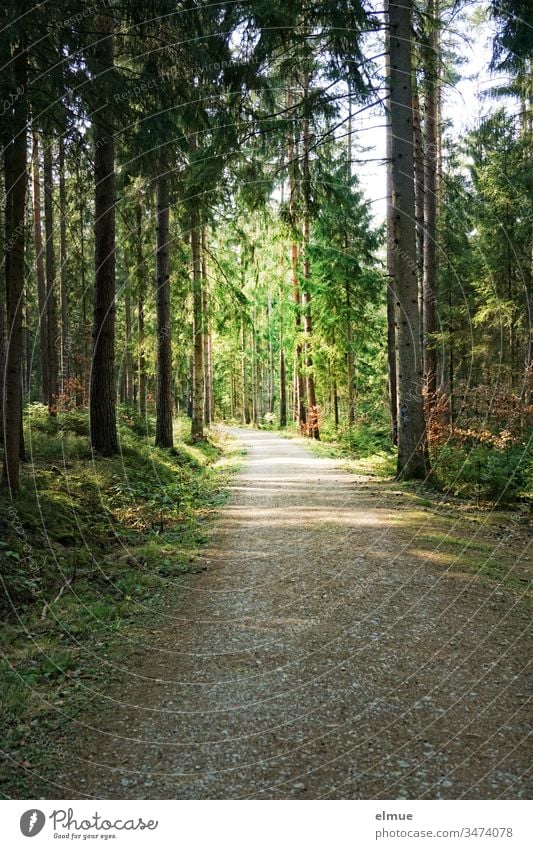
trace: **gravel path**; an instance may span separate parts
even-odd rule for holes
[[[418,543],[418,527],[404,527],[392,496],[382,497],[328,460],[311,455],[301,440],[286,440],[271,432],[234,431],[248,447],[248,456],[199,562],[208,569],[185,578],[168,613],[155,623],[148,644],[131,655],[126,670],[99,696],[89,715],[67,729],[59,744],[67,753],[55,777],[66,796],[108,798],[521,798],[528,795],[527,771],[532,757],[526,741],[530,720],[526,702],[527,620],[514,592],[503,591],[494,581],[447,569]],[[430,511],[419,522],[433,521]]]

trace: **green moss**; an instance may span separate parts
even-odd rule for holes
[[[68,712],[88,694],[78,683],[109,674],[104,661],[96,663],[94,658],[126,656],[129,630],[137,627],[157,608],[176,580],[176,589],[185,573],[194,567],[194,556],[205,540],[204,517],[224,501],[227,481],[234,468],[233,442],[213,428],[207,442],[192,446],[185,443],[189,422],[177,420],[175,450],[156,449],[131,411],[119,411],[120,454],[112,458],[92,458],[88,447],[88,412],[80,410],[62,413],[52,420],[43,406],[34,405],[25,412],[25,438],[31,462],[22,465],[22,488],[13,503],[0,494],[0,567],[4,589],[0,602],[3,626],[0,632],[2,706],[0,712],[0,735],[8,748],[33,761],[38,756],[31,742],[37,716],[42,734],[55,717],[54,705],[61,703]],[[17,787],[17,796],[30,793],[30,787]]]

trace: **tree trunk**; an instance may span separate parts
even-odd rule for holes
[[[268,391],[269,395],[268,402],[268,409],[270,414],[273,415],[275,408],[275,385],[274,362],[273,326],[272,325],[272,295],[270,291],[268,293],[267,312],[267,316],[269,339],[269,378]]]
[[[203,306],[202,283],[201,242],[201,231],[198,210],[193,210],[191,214],[191,236],[192,270],[193,316],[193,376],[191,436],[194,442],[204,439],[204,376],[203,353]]]
[[[259,428],[259,398],[257,349],[255,323],[255,316],[254,314],[251,332],[252,370],[252,423],[254,427]]]
[[[203,285],[202,289],[203,301],[202,307],[204,328],[202,334],[204,366],[204,420],[207,427],[212,423],[212,383],[210,350],[211,346],[209,312],[208,272],[207,261],[207,233],[205,225],[202,228],[201,238],[202,246],[202,279]]]
[[[54,218],[52,140],[50,139],[44,147],[43,166],[45,229],[46,261],[46,293],[47,315],[47,348],[48,372],[48,409],[51,416],[57,415],[57,409],[59,390],[58,322],[57,317],[57,301],[55,287],[56,279],[54,240]]]
[[[144,305],[146,288],[144,275],[145,273],[142,240],[142,206],[140,200],[136,203],[136,247],[137,251],[136,262],[137,288],[137,332],[138,354],[138,392],[139,414],[142,419],[146,419],[146,401],[147,389],[145,343],[145,330]]]
[[[398,476],[404,479],[424,478],[429,471],[423,406],[423,368],[420,344],[420,323],[417,281],[413,139],[412,114],[411,57],[411,22],[412,0],[389,2],[390,102],[392,141],[392,183],[395,288],[397,297],[396,322],[397,369],[398,379]]]
[[[93,346],[90,401],[90,431],[92,449],[108,457],[118,451],[116,421],[115,350],[115,149],[112,127],[112,110],[107,105],[95,114],[94,125],[95,213],[95,268]],[[95,21],[95,29],[98,34],[95,50],[98,73],[108,73],[113,67],[114,59],[113,30],[112,18],[100,15]]]
[[[436,301],[437,269],[436,230],[439,155],[438,144],[438,102],[439,98],[438,69],[439,34],[436,19],[437,12],[435,0],[428,0],[429,47],[425,52],[424,75],[424,90],[425,112],[424,116],[425,140],[424,179],[425,184],[424,205],[424,232],[423,295],[424,358],[424,371],[428,405],[430,409],[434,405],[437,383],[437,358],[436,343],[432,335],[437,332]]]
[[[348,96],[348,129],[347,148],[348,170],[348,177],[351,182],[352,176],[352,145],[353,131],[352,108],[352,100],[351,91],[349,91]]]
[[[48,384],[49,378],[48,355],[48,332],[46,294],[46,283],[44,265],[44,257],[42,237],[41,212],[41,202],[38,136],[34,129],[33,136],[32,162],[33,166],[33,216],[37,287],[39,318],[39,331],[41,366],[41,383],[43,403],[48,404],[49,393]]]
[[[395,306],[396,302],[395,285],[395,262],[396,254],[393,229],[392,174],[392,143],[390,86],[388,83],[386,94],[387,113],[386,130],[386,158],[387,162],[386,175],[386,247],[388,280],[386,301],[387,307],[387,357],[389,401],[391,428],[391,441],[395,446],[398,441],[397,372],[396,353]],[[387,46],[385,53],[385,64],[387,81],[390,77],[390,54]],[[388,18],[388,0],[385,0],[385,10]]]
[[[244,318],[241,318],[241,370],[242,392],[242,418],[243,424],[250,424],[249,396],[248,389],[247,364],[246,338]]]
[[[419,297],[419,314],[423,316],[424,295],[423,291],[424,247],[425,238],[424,227],[424,200],[425,188],[424,170],[425,166],[424,155],[424,148],[420,116],[420,110],[418,92],[416,88],[416,74],[413,74],[413,130],[415,173],[415,206],[416,228],[417,262],[417,282]],[[421,341],[422,353],[424,350],[424,340],[423,323],[421,323]]]
[[[280,428],[286,427],[287,423],[287,396],[286,373],[286,367],[284,350],[281,347],[280,352],[280,409],[279,418]]]
[[[280,315],[279,336],[280,358],[280,375],[279,379],[280,391],[280,403],[279,418],[280,428],[287,427],[287,385],[286,362],[284,348],[284,332],[283,299],[283,291],[280,285],[279,292],[279,309]]]
[[[339,424],[339,409],[337,380],[333,376],[333,383],[332,387],[333,397],[334,421],[335,430],[338,430]]]
[[[293,232],[291,248],[291,262],[295,316],[296,343],[295,350],[295,396],[295,416],[300,431],[304,432],[306,424],[305,388],[304,378],[301,372],[302,362],[302,345],[300,339],[302,325],[301,316],[300,289],[298,275],[298,245],[296,241],[297,213],[296,153],[296,146],[293,126],[289,126],[288,150],[289,180],[289,213],[291,225]],[[287,97],[287,107],[292,108],[292,97],[289,91]]]
[[[192,420],[193,414],[193,357],[190,357],[189,372],[188,382],[187,407],[187,413],[188,417]]]
[[[209,403],[209,409],[210,423],[214,422],[215,416],[214,383],[213,378],[213,343],[211,319],[209,313],[209,298],[207,304],[207,319],[208,329],[207,338],[208,342],[207,347],[207,367],[206,371],[209,383],[207,396]]]
[[[30,313],[30,306],[28,300],[27,285],[24,290],[23,309],[23,320],[24,334],[23,339],[24,343],[23,358],[23,399],[31,400],[32,352],[32,337]],[[25,249],[26,255],[31,252],[29,233],[27,227],[26,236],[27,240]]]
[[[347,361],[348,383],[348,422],[350,429],[355,424],[355,370],[353,346],[353,333],[351,317],[351,303],[349,281],[345,282],[345,290],[347,317],[347,325],[346,329],[347,341]],[[336,428],[338,425],[338,408],[336,411]]]
[[[0,445],[3,445],[4,439],[4,384],[6,360],[6,292],[7,278],[6,273],[7,254],[6,229],[8,225],[6,218],[7,207],[6,209],[5,189],[8,186],[2,181],[0,188],[1,195],[0,210],[0,214],[3,218],[0,222],[0,234],[1,244],[0,255],[4,260],[4,274],[0,283]]]
[[[124,369],[125,373],[125,401],[129,404],[133,401],[134,391],[134,374],[132,344],[132,317],[131,296],[128,282],[125,287],[125,344],[126,342]]]
[[[295,347],[293,357],[292,382],[292,398],[293,420],[294,422],[299,423],[299,406],[300,402],[299,397],[300,382],[298,379],[298,351]]]
[[[310,142],[309,119],[307,115],[304,119],[303,136],[303,188],[304,202],[303,225],[303,246],[304,258],[303,267],[304,289],[303,297],[304,309],[304,327],[306,339],[306,359],[307,377],[306,381],[308,408],[307,415],[307,435],[318,440],[320,437],[318,419],[318,409],[315,386],[312,353],[312,310],[311,303],[312,299],[309,287],[311,274],[309,251],[310,241],[310,213],[311,187],[309,153]],[[306,72],[304,87],[304,102],[306,111],[309,85],[309,78]]]
[[[302,358],[303,353],[301,341],[297,341],[295,348],[295,377],[296,387],[295,418],[301,431],[305,431],[307,418],[306,409],[305,386],[304,377],[301,372]],[[299,338],[302,329],[301,314],[300,291],[298,276],[298,247],[296,242],[293,242],[291,248],[291,259],[293,282],[293,293],[295,308],[295,319],[296,337]]]
[[[4,440],[3,483],[12,492],[19,490],[19,461],[23,448],[22,415],[22,360],[23,342],[22,309],[25,270],[24,266],[25,252],[25,209],[27,174],[26,164],[27,150],[27,104],[26,97],[27,75],[27,53],[22,45],[16,49],[14,60],[14,74],[16,86],[22,93],[15,101],[11,116],[12,135],[4,151],[6,202],[5,216],[6,302],[7,333],[5,379],[3,373],[1,379],[1,389],[3,396],[3,422]]]
[[[82,321],[82,343],[83,358],[80,367],[80,379],[83,385],[83,403],[86,404],[89,396],[89,386],[90,378],[89,359],[90,353],[89,349],[90,333],[88,318],[86,275],[85,250],[85,194],[80,190],[78,198],[79,222],[80,264],[81,301]],[[81,187],[80,170],[79,161],[76,161],[76,184]]]
[[[69,376],[69,331],[68,318],[69,314],[68,299],[67,246],[67,232],[66,228],[67,212],[65,176],[65,166],[64,143],[63,138],[60,134],[59,141],[59,201],[60,223],[60,293],[61,315],[61,392],[65,393],[65,386]]]
[[[173,409],[170,301],[169,258],[168,240],[169,236],[169,193],[168,176],[163,158],[159,163],[160,171],[157,183],[157,241],[156,264],[157,288],[156,294],[157,314],[157,380],[156,403],[156,429],[155,444],[160,447],[169,448],[173,446]]]

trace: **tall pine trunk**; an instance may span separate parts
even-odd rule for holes
[[[33,134],[32,165],[33,189],[33,219],[36,267],[37,291],[39,318],[39,329],[41,372],[41,386],[43,403],[48,404],[49,393],[48,384],[49,380],[48,353],[48,331],[46,293],[46,282],[44,264],[44,256],[42,236],[41,209],[41,198],[38,136],[34,129]]]
[[[89,349],[90,333],[87,304],[88,300],[86,277],[85,224],[85,198],[83,190],[79,190],[77,200],[79,219],[80,272],[81,298],[81,314],[82,348],[83,356],[78,369],[78,376],[82,386],[82,395],[83,403],[87,403],[89,396],[90,368],[90,353]],[[76,159],[76,185],[81,188],[80,165]]]
[[[390,106],[392,139],[391,146],[395,290],[397,298],[396,309],[396,336],[398,391],[398,476],[404,479],[424,478],[429,470],[423,405],[423,366],[421,352],[417,276],[412,100],[411,24],[412,0],[404,0],[400,2],[389,2]]]
[[[286,362],[284,347],[284,327],[283,304],[283,291],[280,285],[279,294],[280,308],[279,306],[280,316],[279,338],[280,354],[279,369],[280,377],[279,376],[280,396],[279,422],[281,428],[286,427],[287,423],[287,385]]]
[[[275,384],[274,361],[273,323],[272,318],[272,295],[269,289],[267,304],[267,324],[269,337],[268,341],[269,359],[268,403],[268,410],[271,415],[274,415],[275,403]]]
[[[4,181],[0,182],[0,255],[4,260],[3,264],[4,272],[0,281],[0,445],[3,445],[4,437],[4,381],[6,361],[6,281],[5,273],[7,256],[6,253],[6,224],[5,217],[6,213],[5,194],[5,186]]]
[[[392,443],[396,445],[398,440],[397,374],[396,347],[395,308],[396,301],[395,286],[395,262],[396,254],[394,242],[393,214],[392,149],[391,107],[390,87],[387,83],[386,99],[387,109],[386,132],[386,243],[387,271],[388,277],[386,299],[387,325],[387,361],[391,438]],[[385,54],[385,64],[387,81],[390,77],[390,54],[387,43]],[[388,14],[389,2],[385,0],[386,17],[388,21]]]
[[[424,147],[421,123],[419,99],[417,87],[416,74],[413,74],[413,132],[415,175],[415,206],[416,228],[417,262],[417,282],[419,297],[419,312],[423,317],[424,301],[423,285],[424,251],[425,234],[424,229],[424,200],[425,188],[424,169],[425,165],[424,158]],[[424,337],[423,322],[421,322],[421,340],[422,352],[424,352]]]
[[[304,312],[304,326],[306,341],[306,369],[307,375],[306,382],[308,406],[307,417],[307,435],[316,439],[320,438],[318,418],[318,409],[314,377],[313,360],[311,351],[312,345],[312,299],[310,288],[311,269],[309,252],[310,248],[310,218],[311,188],[309,152],[310,143],[309,120],[307,113],[304,119],[303,138],[303,198],[304,202],[303,223],[303,247],[304,257],[303,268],[304,290],[303,296]],[[304,109],[309,109],[307,102],[309,81],[306,74],[304,86]]]
[[[204,420],[207,427],[211,424],[213,416],[212,377],[211,348],[211,334],[209,310],[208,264],[207,263],[207,230],[205,225],[203,225],[201,235],[202,265],[202,288],[203,302],[202,306],[204,327],[203,332],[204,386]]]
[[[15,87],[23,93],[15,101],[11,117],[12,136],[4,151],[5,191],[5,245],[6,309],[7,329],[5,376],[1,376],[1,389],[3,397],[3,426],[4,438],[3,483],[12,493],[19,489],[19,459],[23,451],[22,412],[22,365],[23,343],[22,311],[24,290],[25,228],[25,210],[27,175],[27,102],[26,97],[27,75],[27,52],[22,44],[15,49],[14,64]]]
[[[157,244],[156,263],[157,285],[156,297],[157,309],[157,381],[156,404],[156,445],[167,448],[173,446],[173,411],[170,303],[169,254],[168,246],[169,232],[169,191],[168,176],[163,160],[161,160],[159,177],[157,181]]]
[[[95,219],[95,267],[93,345],[90,400],[90,433],[92,449],[108,457],[118,451],[116,422],[115,347],[115,146],[112,129],[113,119],[111,108],[107,105],[96,113],[94,120]],[[100,15],[95,21],[95,27],[98,37],[94,48],[98,73],[112,72],[114,61],[113,26],[112,18]]]
[[[283,347],[281,347],[280,352],[280,406],[279,419],[280,427],[283,428],[287,426],[287,392],[286,369],[285,355]]]
[[[427,17],[430,30],[428,48],[425,52],[424,65],[424,100],[425,104],[424,121],[425,132],[424,173],[425,190],[424,199],[424,233],[423,292],[424,362],[424,371],[428,405],[430,409],[434,403],[437,385],[437,356],[436,343],[433,337],[437,330],[436,303],[437,267],[436,233],[439,154],[438,135],[438,110],[439,92],[438,71],[439,31],[436,19],[437,9],[435,0],[428,0]]]
[[[47,325],[48,395],[48,405],[49,415],[56,416],[59,392],[59,366],[56,279],[54,237],[53,166],[52,142],[50,138],[44,146],[43,165],[45,230],[46,287]]]
[[[133,362],[132,341],[132,307],[129,281],[126,285],[124,294],[125,302],[125,344],[126,342],[124,367],[125,375],[125,401],[129,404],[134,401],[135,387]]]
[[[191,435],[193,441],[201,441],[204,437],[204,380],[203,347],[203,306],[202,283],[201,238],[200,216],[196,208],[191,213],[191,237],[192,271],[193,317],[193,368],[192,391],[192,412]]]
[[[255,325],[256,327],[256,321],[255,310],[254,312],[251,330],[251,342],[252,364],[252,423],[254,427],[258,428],[260,415],[259,410],[259,377],[258,362],[257,341]]]
[[[59,201],[60,223],[60,293],[61,315],[61,391],[65,393],[65,387],[69,377],[69,325],[68,321],[69,315],[68,292],[67,247],[67,231],[66,227],[67,213],[66,185],[65,180],[65,160],[64,141],[61,135],[59,141]]]
[[[348,423],[350,428],[355,424],[355,367],[353,345],[353,331],[351,313],[351,301],[349,280],[345,281],[345,296],[347,317],[346,322],[347,352],[348,401]],[[336,428],[338,425],[338,403],[336,409]],[[337,397],[335,393],[336,401]]]
[[[241,317],[240,332],[241,340],[241,373],[242,395],[242,420],[243,424],[250,424],[251,419],[250,414],[248,379],[246,339],[245,322],[244,317]],[[243,286],[244,284],[244,274],[243,276]]]
[[[289,179],[289,211],[291,226],[293,231],[291,247],[291,264],[295,318],[296,343],[295,348],[295,418],[301,432],[305,430],[307,418],[306,411],[305,386],[304,377],[302,373],[302,345],[300,339],[302,327],[300,288],[298,274],[298,245],[296,240],[297,218],[296,150],[295,135],[295,126],[289,126],[288,153]],[[287,98],[287,104],[288,108],[292,107],[292,97],[289,91]]]
[[[138,394],[139,414],[142,419],[146,419],[146,404],[147,388],[145,342],[145,328],[144,307],[146,287],[142,237],[142,206],[139,199],[136,205],[136,266],[137,288],[137,334],[138,356]]]

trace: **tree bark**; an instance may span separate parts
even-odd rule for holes
[[[139,414],[142,419],[146,419],[146,407],[147,385],[146,370],[144,305],[146,288],[144,275],[145,273],[142,240],[142,207],[140,199],[136,205],[136,248],[137,252],[136,261],[137,291],[137,333],[138,355],[138,392]]]
[[[49,390],[48,405],[49,414],[53,416],[57,415],[57,408],[59,392],[58,322],[57,318],[56,277],[54,241],[53,184],[53,168],[52,143],[51,138],[44,147],[43,166],[45,229],[46,289],[47,319],[47,336],[48,386]]]
[[[288,158],[289,162],[289,211],[291,226],[293,231],[291,249],[291,264],[295,313],[296,344],[295,349],[295,381],[296,385],[295,416],[300,432],[305,430],[307,418],[306,414],[304,377],[301,372],[302,362],[302,345],[300,339],[302,327],[301,313],[300,290],[298,275],[298,245],[296,239],[297,215],[296,151],[296,147],[293,126],[289,126]],[[292,105],[292,98],[289,91],[287,97],[287,105],[289,109]]]
[[[414,166],[412,115],[411,56],[411,26],[412,0],[404,0],[400,2],[389,2],[390,102],[392,141],[392,185],[395,287],[396,295],[396,334],[398,393],[398,475],[403,479],[424,478],[429,470],[423,404],[423,365],[421,356],[416,257]]]
[[[279,418],[280,428],[283,428],[287,426],[287,395],[286,372],[285,354],[284,354],[283,346],[280,350],[280,411]]]
[[[312,299],[310,288],[311,269],[309,252],[310,240],[310,217],[311,187],[309,153],[310,139],[309,119],[307,115],[304,119],[303,136],[303,187],[304,203],[303,226],[303,247],[304,257],[303,268],[304,290],[303,294],[304,314],[304,327],[306,339],[306,365],[307,373],[306,382],[308,407],[307,414],[307,435],[315,439],[320,439],[316,393],[311,349],[312,345]],[[304,85],[304,107],[307,111],[307,102],[309,83],[308,75],[306,74]]]
[[[68,294],[67,249],[67,231],[66,227],[67,209],[65,175],[65,162],[64,141],[62,136],[59,136],[59,200],[60,222],[60,293],[61,315],[61,392],[65,393],[65,387],[69,377],[69,326],[68,319],[69,315]]]
[[[268,394],[268,409],[270,414],[273,415],[275,408],[275,384],[274,361],[273,325],[272,318],[272,295],[270,291],[268,292],[267,311],[267,323],[269,338],[269,371]]]
[[[164,161],[161,158],[159,176],[157,182],[157,242],[156,263],[157,285],[156,297],[157,309],[157,380],[156,403],[156,433],[155,442],[159,447],[170,448],[173,444],[173,411],[170,303],[169,256],[168,244],[169,234],[169,191],[168,178]]]
[[[7,226],[6,215],[7,210],[6,205],[5,190],[7,186],[3,180],[0,189],[1,194],[0,211],[2,219],[0,222],[0,233],[1,245],[0,254],[4,259],[4,274],[0,283],[0,446],[4,443],[4,387],[6,360],[6,292],[7,278],[6,271],[7,253],[6,230]]]
[[[22,93],[14,104],[11,119],[12,135],[4,151],[6,202],[5,216],[6,304],[7,331],[5,377],[1,377],[1,390],[4,398],[3,411],[4,450],[2,482],[12,493],[20,489],[19,461],[23,448],[22,413],[22,363],[23,341],[22,310],[24,288],[25,232],[25,211],[27,176],[26,158],[27,154],[27,52],[22,44],[15,49],[14,62],[14,74],[16,86]]]
[[[439,33],[436,18],[437,11],[435,0],[428,0],[429,44],[425,57],[424,70],[424,100],[425,104],[424,121],[425,134],[424,171],[425,192],[424,197],[424,233],[423,292],[424,362],[425,383],[429,410],[434,405],[437,385],[437,358],[436,343],[432,336],[437,330],[436,303],[437,265],[436,238],[439,153],[438,142],[438,107],[439,95],[438,72]]]
[[[251,331],[252,370],[252,423],[254,427],[259,428],[259,388],[258,365],[257,351],[256,330],[256,318],[254,313]]]
[[[248,386],[247,361],[245,322],[242,316],[240,329],[241,335],[241,371],[242,393],[242,420],[243,424],[250,424],[251,419],[250,415]]]
[[[279,339],[280,355],[279,367],[280,375],[279,379],[280,391],[280,401],[279,418],[280,428],[287,427],[287,383],[286,362],[284,348],[284,332],[283,299],[283,291],[280,285],[279,293],[280,305],[279,309],[280,313]]]
[[[417,282],[419,297],[419,313],[423,316],[424,295],[423,288],[424,262],[424,244],[425,240],[424,225],[424,204],[425,186],[424,171],[425,167],[423,138],[420,115],[419,97],[416,85],[416,74],[413,74],[413,132],[415,175],[415,206],[416,228],[417,262]],[[424,334],[422,321],[421,326],[421,341],[422,353],[424,350]]]
[[[112,129],[112,113],[108,105],[96,113],[94,121],[95,216],[95,273],[93,339],[90,403],[90,431],[92,448],[105,456],[114,455],[118,449],[116,422],[115,347],[115,146]],[[99,36],[95,46],[97,66],[100,73],[111,72],[114,62],[113,25],[111,17],[99,16],[95,22],[95,29]]]
[[[350,429],[355,424],[355,370],[353,346],[353,331],[351,317],[351,302],[349,281],[347,280],[345,284],[345,291],[347,318],[346,326],[347,344],[348,399],[348,422]],[[338,403],[336,409],[336,429],[338,426]],[[337,396],[335,393],[335,399],[337,403]]]
[[[80,364],[79,371],[79,377],[83,387],[83,403],[87,403],[86,399],[89,397],[90,371],[90,349],[89,351],[90,331],[88,317],[86,275],[85,246],[85,196],[83,190],[80,190],[78,195],[79,227],[80,262],[81,303],[82,319],[82,345],[83,357]],[[78,187],[82,187],[80,175],[80,165],[78,159],[76,162],[76,182]]]
[[[386,243],[387,271],[388,275],[386,300],[387,310],[387,361],[390,417],[391,427],[391,441],[395,446],[398,441],[397,373],[396,351],[395,308],[396,301],[395,286],[395,260],[396,254],[394,242],[393,223],[392,152],[391,105],[390,86],[388,82],[386,94],[387,113],[386,126],[386,158],[387,162],[386,173]],[[387,45],[385,53],[385,64],[387,81],[390,79],[390,53]],[[384,0],[387,19],[389,5],[388,0]]]
[[[203,225],[201,236],[202,262],[202,284],[203,306],[202,304],[204,329],[202,334],[203,346],[204,370],[204,420],[207,427],[212,423],[212,384],[211,361],[211,338],[209,314],[208,268],[207,263],[207,233],[205,225]]]
[[[41,369],[41,386],[43,403],[48,404],[49,394],[48,384],[49,380],[48,351],[48,333],[46,291],[46,282],[44,266],[44,257],[42,237],[41,210],[41,198],[39,164],[39,155],[38,136],[34,129],[33,134],[32,163],[33,167],[33,216],[37,287],[39,318],[39,330]]]
[[[191,214],[191,236],[192,270],[193,316],[193,372],[191,436],[194,442],[204,439],[204,375],[203,352],[203,307],[201,253],[201,230],[198,210],[194,209]]]
[[[339,407],[338,394],[337,381],[335,377],[333,377],[332,391],[333,397],[334,424],[335,430],[338,430],[339,424]]]
[[[134,394],[134,374],[132,344],[132,309],[129,282],[125,286],[124,298],[125,310],[125,343],[126,343],[124,368],[125,374],[125,400],[128,404],[132,403]]]
[[[295,417],[300,431],[304,432],[306,427],[307,418],[304,375],[303,377],[301,370],[303,352],[301,342],[297,341],[295,348],[295,382],[296,386]],[[302,328],[301,313],[300,290],[298,275],[298,245],[294,240],[291,247],[291,260],[293,283],[293,294],[295,309],[295,326],[297,340],[301,334]]]

